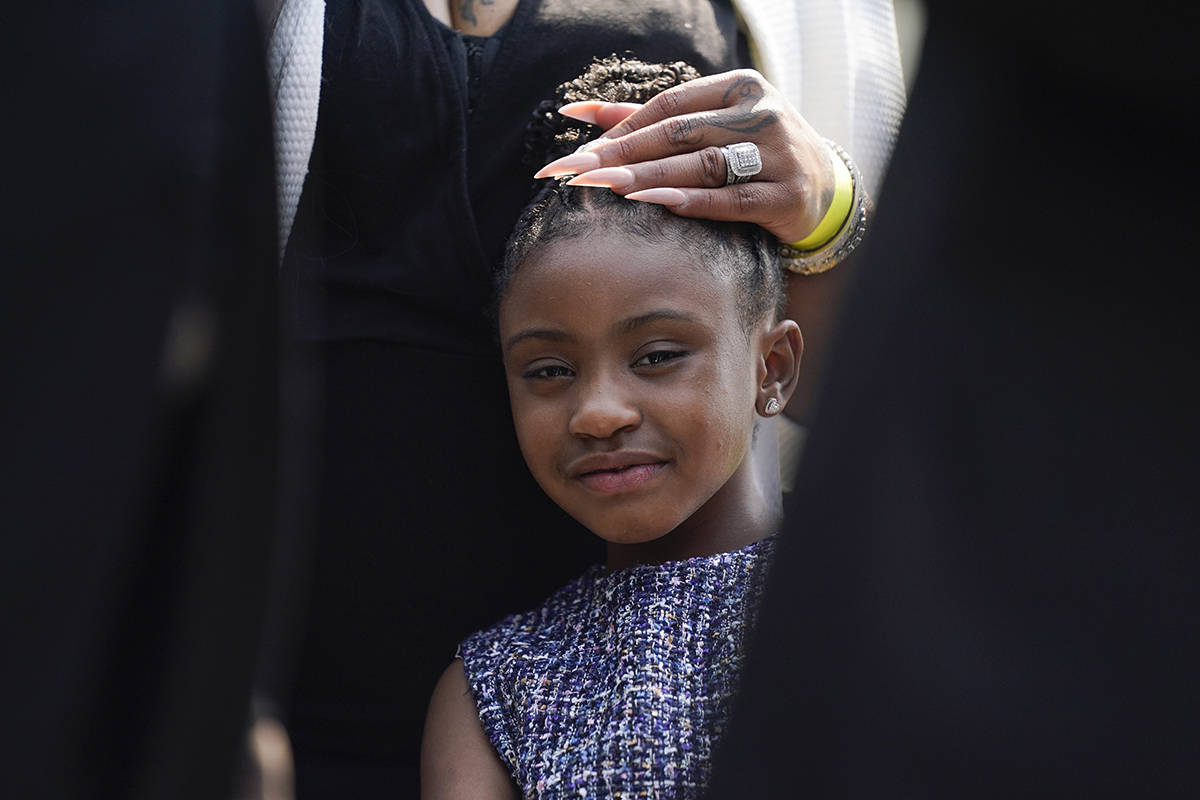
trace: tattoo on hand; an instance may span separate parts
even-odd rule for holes
[[[765,95],[758,80],[750,78],[738,78],[725,93],[722,99],[723,104],[728,105],[733,101],[734,110],[720,118],[713,119],[710,124],[716,127],[741,133],[755,133],[778,122],[779,116],[777,112],[765,109],[756,111],[754,108]]]
[[[705,133],[700,129],[700,125],[694,118],[680,117],[667,120],[668,139],[674,144],[695,145],[702,143]]]
[[[737,98],[736,105],[740,106],[745,105],[753,106],[765,95],[758,80],[750,78],[738,78],[726,91],[722,98],[723,105],[730,105],[732,99]]]
[[[754,110],[756,106],[765,95],[760,82],[752,78],[739,78],[731,85],[722,98],[723,107],[733,105],[731,110],[718,112],[704,118],[690,117],[671,118],[667,122],[667,134],[670,141],[677,145],[697,146],[705,141],[705,128],[712,127],[742,133],[756,133],[779,122],[779,113],[769,109]]]

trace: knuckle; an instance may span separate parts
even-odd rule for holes
[[[711,187],[718,187],[724,185],[726,177],[726,165],[724,155],[718,147],[711,146],[698,151],[704,184]]]
[[[769,93],[770,85],[760,73],[752,69],[742,69],[734,72],[730,83],[725,92],[724,99],[724,104],[735,106],[754,105],[764,100]]]
[[[718,206],[717,198],[713,192],[703,191],[694,193],[694,197],[689,200],[689,209],[692,214],[696,216],[714,218],[714,213]]]
[[[743,68],[735,71],[736,79],[755,88],[763,88],[767,84],[765,77],[758,71],[752,68]]]
[[[645,165],[644,170],[644,175],[638,175],[642,180],[638,183],[647,183],[657,186],[666,186],[675,185],[671,178],[671,173],[666,163],[661,160],[656,160]]]
[[[673,145],[692,142],[696,135],[696,120],[686,116],[682,117],[671,117],[665,121],[663,131],[668,143]]]
[[[616,160],[614,163],[621,164],[629,164],[637,161],[636,152],[638,136],[626,136],[615,140],[611,146]]]
[[[636,130],[630,126],[628,122],[623,120],[617,124],[600,134],[605,138],[614,139],[618,139]]]
[[[766,201],[766,193],[752,182],[743,184],[737,184],[733,186],[735,207],[740,215],[746,216],[752,214],[761,208]]]
[[[778,130],[781,117],[779,110],[772,106],[764,104],[759,113],[759,121],[761,126],[765,129],[773,132]]]
[[[664,119],[680,116],[683,112],[682,102],[679,89],[683,87],[673,87],[672,89],[662,92],[654,98],[651,102],[657,105],[657,109],[661,114]]]

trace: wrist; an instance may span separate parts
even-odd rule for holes
[[[849,177],[849,208],[844,212],[846,187],[835,188],[835,197],[822,221],[812,233],[797,243],[780,243],[781,265],[790,272],[806,275],[824,272],[844,260],[863,240],[872,211],[872,202],[866,191],[861,174],[847,152],[834,142],[826,140]],[[825,220],[831,220],[832,234],[826,239]],[[843,196],[839,200],[839,190]]]
[[[823,216],[812,231],[800,240],[786,243],[789,247],[802,251],[810,251],[818,249],[831,242],[845,224],[853,208],[854,185],[850,171],[845,162],[835,154],[831,160],[834,179],[831,201]]]

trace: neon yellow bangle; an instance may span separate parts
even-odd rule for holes
[[[818,249],[832,240],[842,228],[850,214],[853,198],[853,180],[849,170],[841,158],[833,158],[835,176],[835,188],[833,198],[829,208],[814,230],[806,237],[788,245],[799,250],[808,251]]]

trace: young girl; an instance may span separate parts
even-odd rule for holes
[[[777,476],[763,475],[750,455],[758,418],[779,414],[794,388],[803,343],[797,323],[781,318],[782,281],[771,239],[755,226],[686,219],[608,191],[555,181],[523,215],[509,244],[498,288],[498,325],[516,432],[528,468],[549,497],[608,544],[607,564],[593,567],[533,611],[512,616],[467,638],[435,689],[428,713],[422,757],[423,798],[551,797],[700,797],[709,777],[711,753],[726,723],[780,513]],[[610,99],[596,84],[642,85],[649,94],[696,75],[689,68],[610,60],[599,63],[573,86]]]

